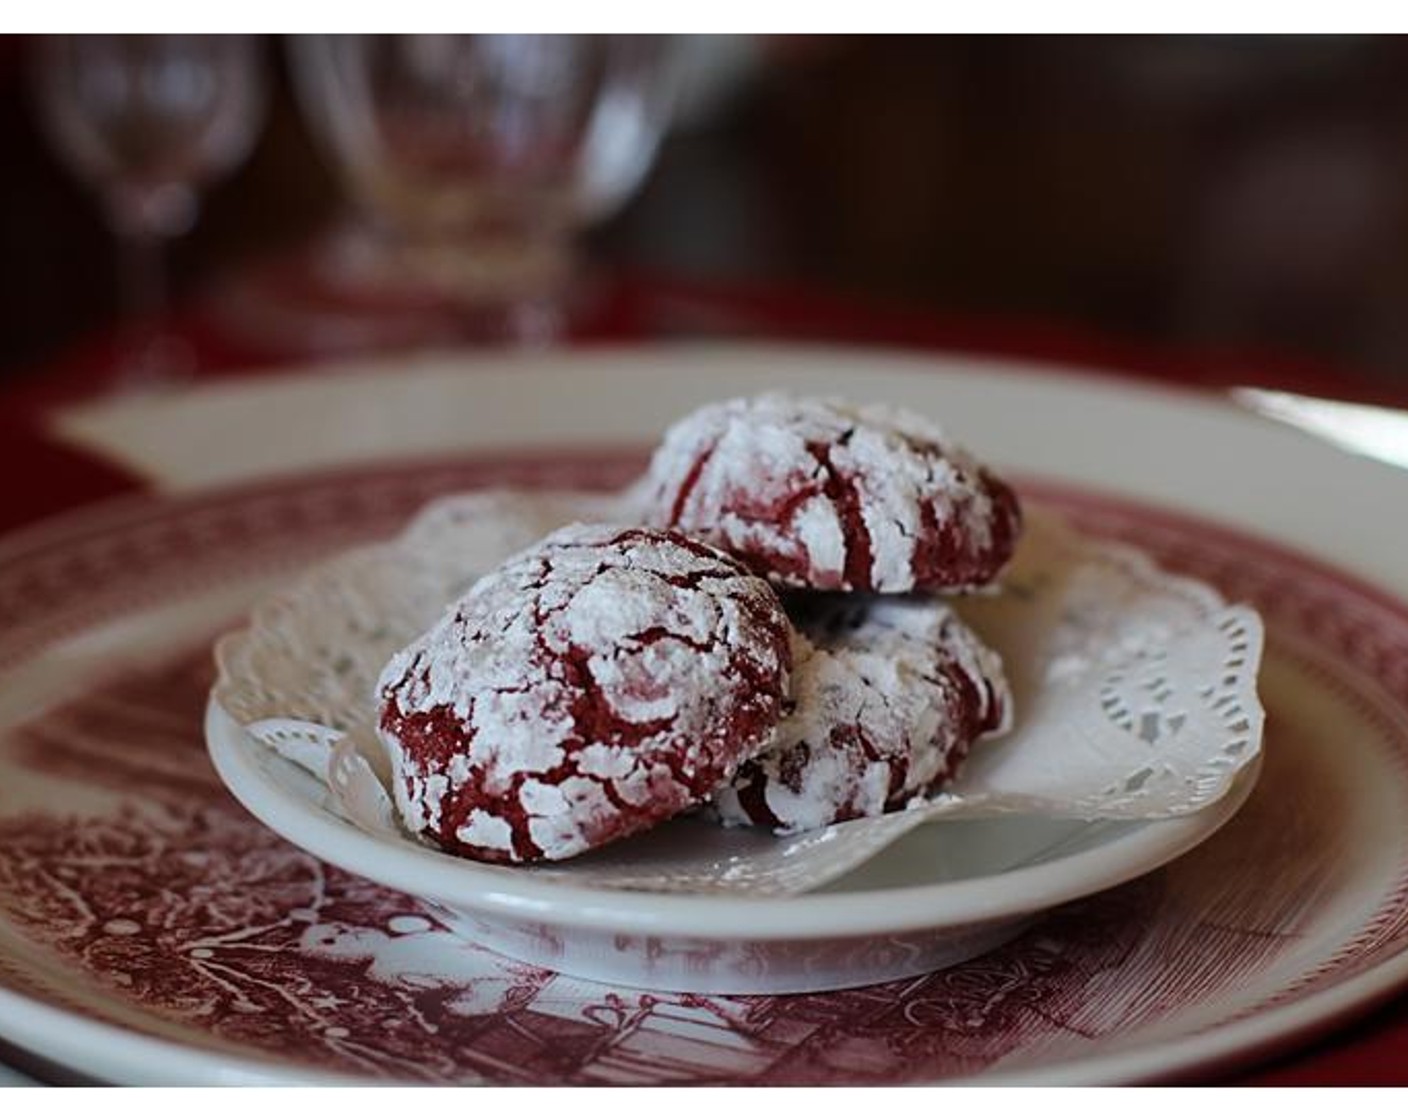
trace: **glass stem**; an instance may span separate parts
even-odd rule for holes
[[[170,334],[165,317],[169,310],[167,251],[181,214],[166,214],[161,195],[133,191],[115,193],[109,199],[109,222],[117,238],[119,295],[124,339],[117,374],[119,390],[144,390],[168,387],[190,374],[193,355],[181,341]],[[186,198],[177,198],[176,202],[186,205]]]
[[[168,291],[165,270],[165,239],[149,231],[129,231],[120,235],[120,282],[122,311],[128,324],[139,329],[153,330],[167,310]]]

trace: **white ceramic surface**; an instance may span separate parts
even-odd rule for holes
[[[536,1083],[872,1084],[955,1079],[1086,1082],[1148,1079],[1219,1068],[1328,1029],[1408,981],[1408,574],[1383,515],[1408,499],[1408,478],[1201,397],[985,363],[771,351],[527,359],[461,368],[426,438],[381,445],[420,462],[361,466],[80,513],[0,544],[0,1034],[61,1064],[107,1079],[138,1082],[397,1081]],[[651,432],[685,406],[763,381],[889,398],[932,411],[1089,530],[1136,541],[1168,564],[1254,603],[1267,621],[1265,770],[1242,812],[1212,839],[1155,873],[1057,909],[1000,949],[930,976],[828,995],[676,997],[578,982],[469,948],[412,900],[332,869],[272,836],[223,793],[200,748],[209,641],[262,592],[306,560],[395,529],[428,495],[471,484],[616,484],[634,469]],[[434,365],[421,384],[414,369],[370,369],[320,398],[322,428],[368,412],[362,388],[396,382],[405,401],[452,382]],[[445,458],[441,417],[460,406],[461,454]]]
[[[412,844],[391,843],[344,820],[327,807],[326,789],[295,765],[255,742],[214,700],[206,712],[206,735],[216,769],[231,792],[267,826],[320,858],[435,905],[444,920],[475,942],[517,960],[600,982],[661,991],[739,994],[821,991],[872,984],[928,973],[988,951],[1018,933],[1038,912],[1126,881],[1160,866],[1200,843],[1233,817],[1255,785],[1256,766],[1239,776],[1228,795],[1198,813],[1161,821],[1092,823],[1025,817],[945,822],[925,826],[835,883],[811,895],[783,898],[757,898],[584,888],[511,869],[481,866]]]

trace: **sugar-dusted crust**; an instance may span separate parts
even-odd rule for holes
[[[704,406],[670,428],[652,460],[647,491],[650,520],[713,542],[780,586],[828,590],[895,592],[952,590],[980,586],[992,581],[1012,555],[1020,529],[1020,508],[1014,492],[924,418],[898,409],[773,394]]]
[[[771,738],[787,694],[792,632],[774,590],[720,551],[672,531],[576,524],[560,530],[482,579],[433,628],[389,662],[378,684],[380,733],[393,758],[397,806],[407,827],[453,852],[497,863],[563,859],[659,823],[704,799]]]
[[[717,811],[724,822],[760,824],[788,833],[899,809],[915,798],[935,792],[951,778],[977,738],[1006,731],[1013,706],[1000,662],[941,600],[911,597],[800,595],[788,599],[788,609],[800,633],[793,675],[795,708],[780,726],[770,749],[741,767],[731,783],[714,797]]]

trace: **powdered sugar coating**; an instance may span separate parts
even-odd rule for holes
[[[731,785],[714,796],[716,808],[724,822],[762,824],[787,834],[901,808],[915,799],[935,792],[952,777],[975,740],[1007,731],[1013,707],[998,655],[986,647],[943,601],[917,598],[799,596],[787,606],[800,633],[795,654],[793,713],[781,723],[771,748],[739,769]]]
[[[496,862],[563,859],[661,822],[704,799],[770,740],[788,691],[791,629],[772,587],[711,546],[670,531],[578,524],[557,531],[480,580],[432,629],[390,660],[378,682],[379,732],[393,760],[396,804],[406,826],[450,851]]]
[[[773,394],[706,405],[668,430],[651,463],[647,498],[652,523],[674,527],[718,545],[781,586],[895,593],[969,588],[989,583],[1011,557],[1020,529],[1020,508],[1014,492],[923,416],[886,406],[856,406],[844,402]]]

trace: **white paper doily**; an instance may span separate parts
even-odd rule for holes
[[[1007,738],[979,745],[950,791],[922,807],[785,838],[686,818],[563,864],[513,869],[514,874],[539,876],[587,887],[778,896],[814,890],[860,865],[910,830],[936,818],[1020,813],[1079,819],[1149,819],[1191,813],[1225,796],[1236,774],[1258,756],[1264,715],[1255,690],[1263,639],[1260,619],[1249,607],[1229,606],[1207,585],[1166,574],[1134,548],[1079,537],[1048,512],[1028,507],[1025,536],[1000,592],[959,601],[960,613],[1003,658],[1015,700],[1016,722]],[[319,804],[389,844],[418,844],[399,827],[387,788],[388,766],[374,730],[373,686],[387,658],[430,625],[479,575],[560,525],[576,520],[632,520],[632,495],[490,490],[441,499],[426,508],[400,538],[345,554],[308,572],[298,583],[254,609],[249,627],[219,641],[213,699],[261,744],[320,778]],[[290,767],[289,787],[307,796],[308,782]]]

